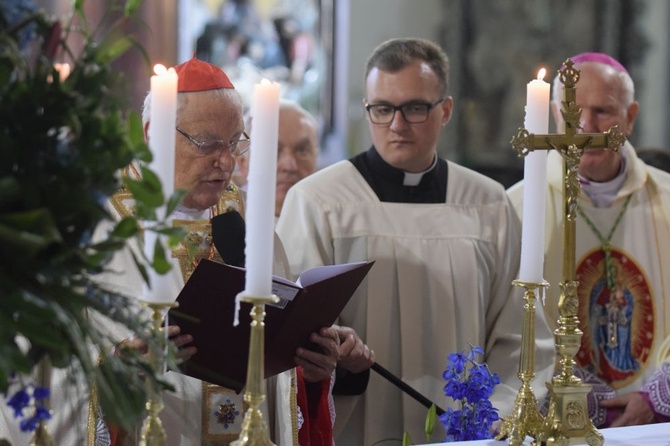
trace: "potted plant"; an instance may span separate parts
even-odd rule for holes
[[[137,203],[138,215],[121,220],[102,240],[92,237],[99,224],[110,219],[105,201],[123,185],[118,172],[133,161],[150,162],[151,154],[143,140],[141,118],[135,113],[127,113],[119,90],[124,78],[110,63],[135,45],[131,36],[118,33],[137,10],[141,1],[112,2],[111,12],[97,30],[91,30],[85,17],[83,1],[75,1],[70,21],[62,25],[34,9],[29,1],[0,0],[0,404],[10,403],[23,427],[33,428],[50,415],[40,409],[40,399],[46,391],[29,377],[47,359],[54,368],[69,368],[83,375],[85,382],[95,389],[105,416],[122,425],[132,425],[142,418],[146,399],[145,377],[160,382],[160,375],[153,370],[141,354],[130,349],[125,355],[114,355],[109,348],[110,335],[90,317],[97,313],[143,337],[151,345],[156,345],[159,337],[149,329],[149,322],[137,315],[129,298],[104,288],[96,280],[96,274],[103,272],[110,259],[141,233],[139,219],[155,217],[155,210],[165,202],[158,178],[146,169],[142,178],[128,185]],[[68,44],[71,33],[78,33],[83,43],[81,51],[74,55]],[[65,78],[54,64],[66,57],[72,64],[69,75]],[[154,263],[163,273],[168,265],[161,251]],[[158,224],[157,229],[177,240],[181,234]],[[144,258],[135,262],[145,278]],[[179,199],[174,195],[171,206]]]

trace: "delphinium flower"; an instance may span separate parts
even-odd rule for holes
[[[20,420],[19,424],[21,431],[26,432],[34,431],[37,427],[40,421],[45,421],[51,418],[51,413],[44,405],[44,401],[49,397],[50,393],[49,389],[31,384],[26,384],[16,381],[15,385],[19,387],[10,398],[6,401],[7,405],[13,409],[15,418]]]
[[[500,379],[497,373],[491,373],[486,364],[477,361],[478,356],[483,356],[483,350],[479,347],[473,347],[466,353],[453,353],[449,355],[447,365],[442,377],[446,382],[444,388],[445,394],[460,404],[460,409],[448,408],[439,418],[446,431],[445,442],[486,439],[492,438],[491,426],[493,422],[499,419],[498,411],[490,403],[489,398],[492,394],[496,385],[500,383]]]

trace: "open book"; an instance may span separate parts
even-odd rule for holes
[[[177,298],[179,306],[169,311],[169,324],[180,325],[182,334],[191,334],[198,352],[179,367],[181,372],[193,377],[238,391],[243,388],[246,380],[250,331],[250,304],[242,303],[239,315],[239,326],[233,326],[236,295],[245,288],[245,269],[205,259],[200,262]],[[273,281],[273,293],[280,298],[279,304],[265,305],[265,378],[295,367],[294,357],[297,347],[310,348],[309,335],[323,327],[331,326],[367,274],[374,262],[359,262],[347,264],[316,267],[303,272],[295,283],[276,276]]]

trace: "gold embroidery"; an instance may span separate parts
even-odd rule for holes
[[[214,446],[226,446],[238,438],[241,431],[241,427],[244,415],[247,409],[247,405],[243,400],[243,393],[237,394],[231,390],[202,381],[202,388],[201,421],[201,431],[204,438],[202,443]],[[221,405],[226,408],[235,412],[226,422],[221,420]]]

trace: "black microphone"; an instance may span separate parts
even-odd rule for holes
[[[245,267],[245,223],[239,212],[233,210],[214,216],[211,220],[213,244],[221,257],[226,264],[239,267]]]

